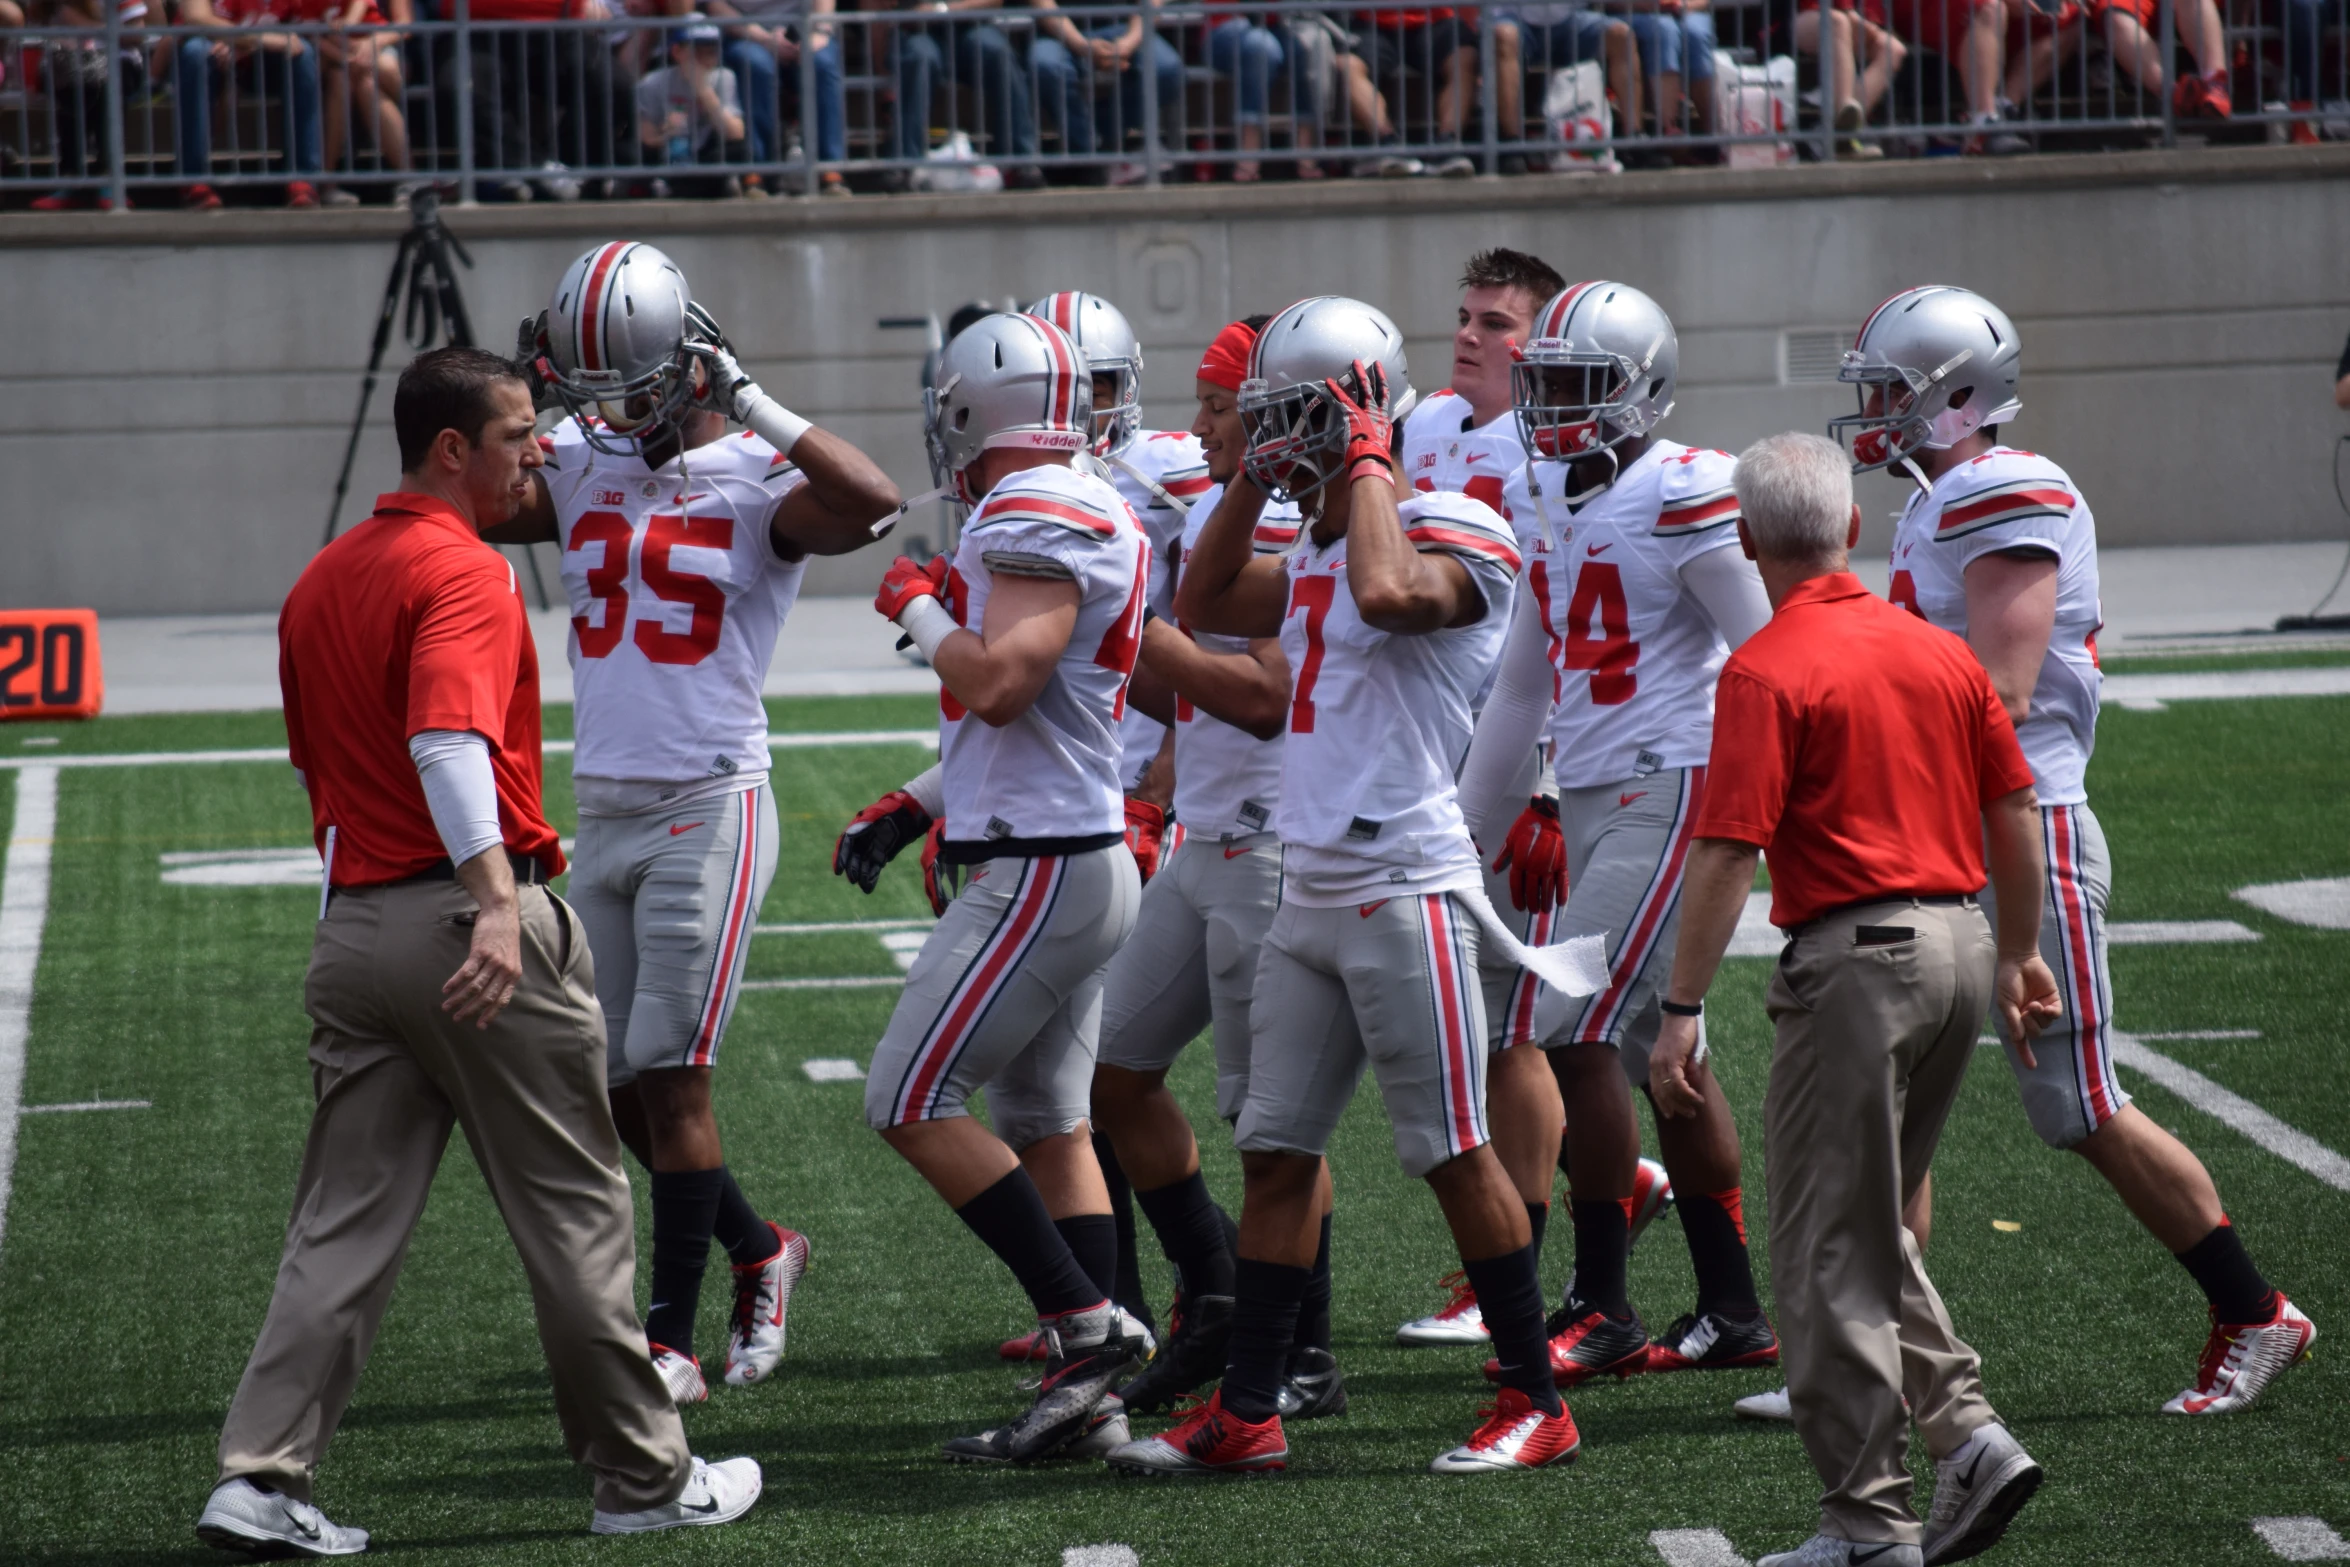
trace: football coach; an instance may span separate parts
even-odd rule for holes
[[[605,1032],[586,943],[574,915],[545,885],[565,864],[557,834],[542,812],[538,660],[512,566],[478,533],[512,517],[541,461],[530,395],[513,364],[474,348],[426,352],[400,375],[393,406],[403,479],[368,520],[323,549],[300,575],[280,614],[281,682],[290,753],[310,798],[325,885],[305,990],[315,1104],[270,1307],[219,1438],[219,1478],[196,1527],[208,1543],[263,1554],[354,1555],[368,1534],[330,1522],[312,1503],[313,1478],[367,1358],[453,1124],[462,1127],[527,1273],[566,1447],[594,1476],[595,1533],[729,1521],[757,1499],[761,1474],[749,1458],[709,1466],[690,1456],[677,1410],[650,1360],[634,1304],[633,1210],[604,1086]]]
[[[1770,1255],[1794,1424],[1824,1484],[1817,1535],[1795,1552],[1763,1558],[1762,1567],[1906,1567],[1973,1556],[1996,1540],[2042,1476],[1984,1398],[1977,1355],[1958,1337],[1901,1218],[1905,1201],[1923,1181],[1988,1011],[2029,1060],[2029,1035],[2056,1012],[2056,984],[2037,954],[2042,845],[2032,778],[1999,697],[1965,642],[1870,594],[1847,564],[1861,527],[1846,453],[1820,436],[1786,433],[1750,446],[1735,469],[1742,546],[1757,561],[1775,616],[1731,657],[1720,676],[1711,764],[1685,880],[1681,931],[1650,1083],[1660,1114],[1695,1113],[1701,1005],[1751,888],[1758,850],[1770,855],[1774,923],[1788,937],[1766,999],[1776,1033],[1764,1110]],[[1930,1521],[1915,1517],[1905,1453],[1912,1419],[1939,1466]],[[1975,897],[1986,882],[1985,843],[2000,925],[1995,938]]]

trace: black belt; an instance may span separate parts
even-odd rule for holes
[[[517,885],[545,885],[551,878],[540,861],[507,848],[505,853]],[[454,882],[457,878],[455,865],[450,859],[443,858],[408,876],[383,885],[396,886],[419,882]]]
[[[1975,894],[1933,894],[1889,893],[1881,896],[1857,900],[1833,907],[1789,929],[1786,934],[1789,941],[1798,938],[1826,921],[1857,910],[1880,907],[1890,904],[1914,904],[1930,906],[1968,906],[1976,903]]]
[[[1010,837],[976,840],[943,840],[938,856],[938,862],[951,865],[968,865],[1006,857],[1032,858],[1077,855],[1105,849],[1122,841],[1124,833],[1113,832],[1065,837]]]

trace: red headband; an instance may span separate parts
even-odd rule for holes
[[[1197,372],[1197,378],[1235,393],[1249,374],[1249,362],[1258,334],[1243,321],[1236,321],[1223,328],[1206,351]]]

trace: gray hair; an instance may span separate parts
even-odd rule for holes
[[[1789,561],[1819,560],[1839,556],[1845,552],[1853,503],[1851,459],[1840,445],[1813,433],[1789,432],[1764,438],[1748,447],[1739,457],[1732,483],[1758,555]]]

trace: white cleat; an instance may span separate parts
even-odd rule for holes
[[[609,1513],[599,1509],[594,1514],[590,1532],[601,1535],[647,1532],[680,1527],[724,1524],[739,1518],[751,1508],[761,1494],[763,1482],[760,1466],[752,1457],[737,1457],[711,1464],[694,1457],[687,1483],[677,1498],[662,1505],[630,1513]]]
[[[659,1344],[649,1344],[649,1349],[653,1365],[671,1394],[674,1403],[680,1407],[705,1401],[708,1396],[707,1387],[697,1359],[678,1353]]]
[[[2267,1324],[2222,1325],[2215,1317],[2200,1363],[2196,1384],[2175,1396],[2162,1407],[2165,1414],[2210,1415],[2227,1413],[2249,1406],[2276,1377],[2307,1355],[2317,1333],[2311,1321],[2278,1291],[2276,1314]]]
[[[778,1240],[777,1254],[763,1263],[734,1267],[735,1297],[732,1327],[725,1357],[724,1382],[731,1386],[750,1386],[771,1376],[785,1352],[788,1305],[809,1264],[810,1248],[806,1236],[768,1221]]]
[[[242,1477],[219,1483],[212,1492],[195,1526],[200,1539],[217,1548],[264,1556],[342,1557],[363,1553],[370,1539],[367,1530],[334,1524],[314,1506],[260,1486]]]
[[[1740,1417],[1755,1420],[1792,1423],[1791,1400],[1786,1387],[1773,1390],[1739,1399],[1733,1405],[1734,1413]]]
[[[1080,1460],[1105,1459],[1113,1451],[1133,1441],[1127,1411],[1115,1393],[1104,1396],[1102,1403],[1089,1418],[1084,1431],[1062,1448],[1056,1456]]]
[[[1432,1314],[1403,1324],[1397,1331],[1397,1343],[1405,1348],[1451,1345],[1482,1345],[1490,1342],[1490,1335],[1482,1320],[1481,1310],[1464,1272],[1457,1271],[1446,1276],[1439,1282],[1451,1291],[1451,1297],[1443,1308]]]
[[[1973,1558],[1995,1545],[2044,1480],[2044,1472],[2003,1425],[1984,1426],[1958,1450],[1937,1463],[1935,1487],[1924,1547],[1924,1560],[1929,1566]]]
[[[1923,1559],[1921,1547],[1881,1542],[1853,1542],[1818,1533],[1795,1551],[1762,1556],[1755,1567],[1922,1567]]]

